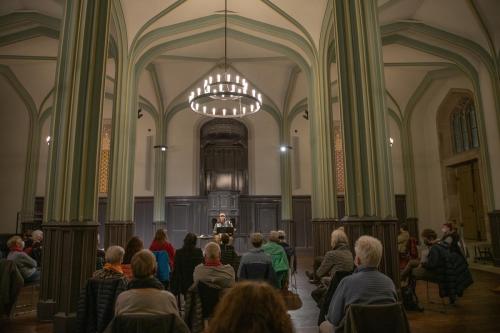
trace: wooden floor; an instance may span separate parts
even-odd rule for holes
[[[438,297],[437,285],[430,285],[431,303],[433,299],[437,304],[427,304],[426,299],[426,284],[418,282],[417,293],[425,310],[424,312],[409,312],[408,317],[410,321],[411,331],[415,333],[474,333],[479,332],[490,333],[500,333],[500,295],[493,293],[492,289],[500,285],[500,275],[474,270],[472,270],[475,283],[465,292],[464,297],[458,300],[456,305],[443,308]],[[315,333],[319,330],[316,325],[319,311],[309,293],[315,288],[308,281],[304,273],[305,270],[310,268],[312,261],[311,256],[301,256],[299,262],[299,271],[296,276],[298,292],[301,298],[303,305],[300,309],[290,312],[297,333]],[[52,333],[52,323],[37,323],[35,312],[25,314],[17,316],[11,321],[0,322],[0,333]],[[30,290],[24,290],[21,304],[30,303]],[[442,313],[443,309],[447,312]]]

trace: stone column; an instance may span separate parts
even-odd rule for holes
[[[353,243],[359,235],[368,234],[380,239],[384,246],[384,254],[381,269],[399,285],[398,256],[396,242],[398,232],[393,191],[386,117],[385,88],[381,42],[377,5],[376,0],[354,0],[350,1],[334,0],[335,40],[340,102],[343,128],[343,145],[344,149],[346,217],[341,221]]]
[[[281,189],[281,219],[280,228],[285,231],[290,245],[295,247],[295,226],[293,222],[292,192],[291,161],[291,156],[293,147],[291,147],[290,140],[290,132],[286,120],[283,120],[283,126],[281,136],[281,144],[286,147],[285,151],[280,151],[280,167]]]
[[[47,192],[45,198],[44,222],[45,240],[38,317],[43,320],[54,319],[54,332],[74,332],[74,323],[76,308],[80,290],[95,269],[97,238],[97,183],[99,156],[101,123],[109,32],[110,0],[74,0],[67,1],[61,28],[61,36],[56,77],[56,88],[52,129]]]
[[[500,266],[500,210],[495,210],[488,213],[490,224],[490,232],[492,252],[493,258],[493,262],[495,266]]]
[[[166,133],[164,129],[165,118],[161,114],[158,120],[158,126],[155,141],[155,147],[154,154],[155,158],[154,179],[154,196],[153,219],[153,224],[152,229],[153,233],[160,229],[166,229],[165,205],[166,185],[166,156],[167,158]]]
[[[315,256],[322,255],[330,249],[330,235],[335,226],[337,206],[335,183],[334,139],[333,117],[331,108],[329,79],[330,65],[327,53],[324,51],[314,66],[312,75],[313,81],[313,87],[308,104],[310,117],[311,159],[313,161],[312,168],[312,193],[311,197],[312,211],[312,230],[314,253]]]

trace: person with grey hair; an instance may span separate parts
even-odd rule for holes
[[[279,289],[283,287],[288,273],[289,265],[288,259],[286,253],[281,245],[279,245],[279,233],[274,230],[270,232],[268,239],[269,240],[263,247],[264,252],[270,255],[272,259],[272,265],[277,277]]]
[[[196,266],[193,275],[194,284],[200,281],[213,288],[220,288],[222,289],[232,287],[235,283],[235,272],[232,266],[222,264],[221,259],[221,251],[219,245],[214,242],[209,242],[204,249],[204,263],[200,264]]]
[[[397,302],[397,295],[395,286],[392,280],[382,273],[377,270],[382,257],[383,247],[381,242],[376,238],[369,236],[362,236],[355,242],[355,258],[354,262],[357,267],[353,274],[342,279],[337,288],[331,301],[326,319],[320,326],[320,333],[333,332],[343,325],[343,320],[348,306],[352,304],[388,304]]]
[[[157,265],[155,255],[149,250],[145,249],[138,252],[132,257],[131,264],[133,274],[133,278],[127,287],[127,291],[122,292],[117,298],[115,306],[115,316],[134,315],[163,315],[174,314],[177,318],[176,322],[181,322],[176,300],[174,295],[168,291],[164,290],[163,284],[155,277]]]
[[[95,279],[103,280],[112,279],[126,279],[123,273],[121,265],[123,261],[123,257],[125,252],[121,246],[110,246],[105,253],[105,264],[103,268],[94,272],[93,277]]]
[[[31,234],[31,238],[26,242],[24,252],[25,252],[32,258],[37,262],[37,266],[40,267],[42,263],[42,247],[43,235],[43,231],[38,229],[39,230],[34,230]]]
[[[7,242],[7,246],[9,249],[9,253],[6,260],[11,260],[15,263],[21,274],[23,278],[25,283],[38,281],[40,278],[40,272],[37,268],[37,262],[27,254],[23,250],[25,245],[23,239],[18,235],[10,237]]]

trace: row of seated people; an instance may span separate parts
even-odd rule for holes
[[[242,256],[237,272],[231,265],[221,263],[221,247],[215,241],[205,245],[204,254],[196,246],[197,236],[190,233],[186,235],[183,247],[175,252],[172,279],[170,287],[174,294],[183,294],[185,298],[184,319],[193,333],[201,331],[206,324],[204,319],[211,317],[222,291],[234,286],[236,280],[263,280],[276,288],[281,287],[288,268],[287,254],[279,243],[279,236],[277,232],[272,232],[267,243],[263,245],[264,239],[260,233],[251,234],[250,240],[254,248]],[[126,250],[118,246],[110,246],[105,253],[106,263],[103,268],[95,272],[82,292],[78,314],[79,332],[102,332],[114,315],[118,316],[134,314],[139,315],[178,314],[177,304],[174,295],[166,291],[160,297],[154,296],[158,291],[168,289],[168,285],[160,282],[157,277],[160,264],[159,257],[155,255],[158,251],[143,250],[141,240],[134,236],[127,244]],[[158,237],[155,237],[155,245],[154,249],[158,249]],[[200,293],[209,297],[199,297]],[[129,272],[133,273],[131,277],[127,276]]]

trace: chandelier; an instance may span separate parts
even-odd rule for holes
[[[228,70],[227,61],[227,0],[225,0],[224,19],[224,61],[223,68],[219,71],[210,75],[203,81],[203,85],[190,92],[188,100],[191,108],[194,112],[207,116],[221,118],[228,118],[241,117],[258,112],[261,108],[262,104],[262,95],[244,78],[237,73]]]

